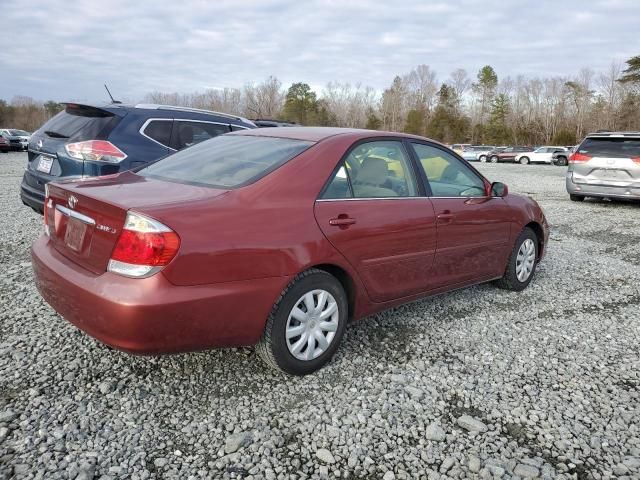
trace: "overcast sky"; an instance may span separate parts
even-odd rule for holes
[[[454,68],[464,67],[474,78],[480,66],[491,64],[500,76],[523,74],[529,76],[571,75],[586,66],[602,71],[614,60],[622,61],[639,53],[640,0],[450,0],[446,1],[280,0],[176,0],[0,0],[1,21],[0,37],[0,97],[9,100],[15,95],[25,95],[40,99],[98,101],[106,99],[102,84],[107,82],[115,97],[137,102],[147,91],[188,92],[209,88],[236,87],[274,75],[286,85],[301,80],[319,89],[331,80],[369,85],[381,90],[389,85],[395,75],[407,72],[420,63],[430,65],[443,81]]]

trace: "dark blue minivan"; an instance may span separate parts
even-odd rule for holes
[[[254,123],[244,118],[227,114],[183,107],[143,104],[133,106],[116,103],[100,106],[67,103],[65,109],[47,122],[31,136],[28,151],[28,163],[21,186],[21,198],[24,204],[41,213],[43,209],[45,184],[51,181],[79,179],[116,173],[138,167],[199,142],[234,130],[257,128]]]

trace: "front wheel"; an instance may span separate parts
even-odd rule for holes
[[[257,347],[258,352],[267,365],[294,375],[304,375],[314,372],[329,362],[338,347],[345,330],[348,316],[348,304],[345,292],[339,281],[329,273],[321,270],[311,269],[300,274],[288,285],[276,302],[269,317],[262,337]]]
[[[520,291],[527,287],[531,281],[535,272],[538,255],[538,240],[534,231],[527,227],[523,229],[517,240],[511,254],[503,277],[497,281],[497,285],[501,288],[514,291]]]
[[[492,156],[490,159],[491,163],[498,163],[498,156]]]
[[[479,161],[485,163],[487,161],[487,157],[486,155],[482,155],[479,157]]]
[[[556,161],[556,165],[561,166],[567,166],[567,158],[565,157],[558,157]]]
[[[581,202],[584,201],[585,197],[580,195],[578,195],[570,194],[569,196],[571,201],[577,202]]]

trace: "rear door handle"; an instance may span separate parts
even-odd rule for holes
[[[438,222],[439,221],[440,221],[444,223],[448,223],[451,222],[454,217],[454,216],[451,212],[447,211],[444,212],[437,215]]]
[[[329,224],[333,226],[347,226],[352,225],[356,223],[356,219],[345,216],[338,216],[340,217],[330,219]]]

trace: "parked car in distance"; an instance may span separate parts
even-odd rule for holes
[[[10,149],[9,143],[1,134],[0,137],[0,152],[7,153],[11,150]]]
[[[588,135],[579,145],[569,158],[569,163],[566,175],[566,188],[572,201],[582,201],[587,197],[622,199],[640,199],[640,132],[602,132]]]
[[[472,145],[474,146],[465,147],[462,152],[461,155],[465,160],[470,161],[486,161],[486,154],[493,150],[497,147],[493,146],[481,145]]]
[[[493,163],[504,162],[511,162],[515,161],[515,158],[518,153],[526,152],[532,149],[529,147],[516,146],[514,147],[507,147],[500,150],[494,150],[488,153],[487,156],[488,160]]]
[[[294,123],[271,119],[253,119],[252,121],[256,126],[260,128],[269,127],[287,127],[296,126],[296,124]]]
[[[495,279],[500,287],[518,291],[527,287],[547,246],[549,228],[543,212],[534,199],[510,193],[504,183],[491,183],[470,165],[439,143],[408,134],[332,128],[293,127],[243,130],[209,140],[137,170],[85,181],[48,184],[45,217],[45,233],[31,248],[37,288],[48,303],[66,319],[102,342],[132,353],[162,353],[257,344],[257,350],[267,363],[293,374],[307,374],[323,366],[336,351],[349,319],[360,319],[375,312],[431,295]]]
[[[0,134],[6,139],[9,144],[11,150],[20,151],[27,150],[30,137],[30,133],[23,130],[15,129],[8,129],[4,128],[0,130]]]
[[[68,103],[65,109],[48,121],[32,135],[29,147],[28,160],[21,187],[21,197],[24,204],[39,212],[43,209],[45,184],[54,180],[78,179],[111,174],[140,167],[169,154],[221,134],[240,129],[256,128],[254,124],[245,118],[222,113],[189,108],[150,104],[128,105],[115,103],[99,106]]]
[[[514,161],[523,165],[531,163],[543,163],[552,164],[552,154],[562,152],[566,153],[567,149],[565,147],[551,146],[542,146],[530,151],[524,152],[516,154]]]
[[[452,144],[450,147],[453,151],[459,154],[461,154],[464,150],[466,147],[470,147],[472,145],[470,144]]]
[[[557,166],[568,166],[568,159],[573,152],[577,146],[566,146],[564,151],[557,151],[552,154],[551,163]]]

